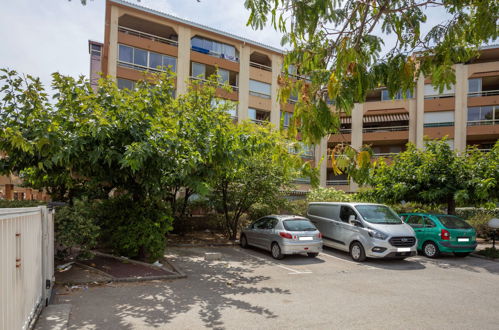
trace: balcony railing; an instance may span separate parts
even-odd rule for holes
[[[455,96],[455,93],[449,93],[447,94],[442,94],[430,95],[426,95],[425,94],[424,99],[435,99],[446,98],[450,98]]]
[[[326,182],[326,186],[342,186],[349,185],[349,180],[327,180]]]
[[[351,134],[352,130],[353,129],[340,129],[340,133],[345,134]]]
[[[381,157],[387,158],[391,158],[397,155],[399,153],[375,153],[372,155],[376,158]]]
[[[271,97],[270,95],[257,92],[251,91],[250,90],[249,94],[255,96],[263,98],[270,99]]]
[[[174,46],[178,46],[178,41],[162,37],[136,30],[120,26],[119,26],[117,31],[127,34],[146,39],[167,44]]]
[[[258,125],[267,125],[271,122],[268,120],[262,120],[254,119],[250,119],[252,122]]]
[[[384,132],[403,131],[407,131],[409,128],[409,126],[391,126],[387,127],[379,127],[363,128],[363,133],[380,132]]]
[[[309,184],[311,182],[309,178],[297,178],[292,181],[295,183]]]
[[[473,97],[490,96],[499,95],[499,90],[486,90],[488,91],[472,92],[468,93],[468,97]]]
[[[227,86],[231,87],[233,91],[238,91],[238,86],[231,85],[227,85],[222,83],[219,83],[218,86],[221,87]],[[208,80],[203,78],[198,77],[190,76],[190,79],[193,80],[197,80],[205,82],[208,82]]]
[[[271,72],[272,70],[273,69],[269,66],[264,65],[259,63],[253,62],[250,61],[250,66],[253,67],[263,70]]]
[[[492,125],[499,124],[499,119],[495,119],[497,120],[487,120],[469,121],[467,122],[467,126],[477,126],[488,125]]]
[[[425,122],[424,127],[439,127],[454,126],[454,122],[442,122],[440,123],[426,123]]]
[[[164,71],[166,70],[160,70],[155,68],[151,68],[146,66],[139,65],[137,64],[120,61],[118,61],[118,66],[132,69],[142,71],[165,72]]]

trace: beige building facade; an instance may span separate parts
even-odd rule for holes
[[[107,0],[104,44],[90,41],[92,83],[99,71],[116,79],[120,88],[129,88],[142,77],[145,70],[155,71],[162,66],[170,66],[176,73],[176,95],[185,93],[190,79],[204,79],[217,71],[223,82],[233,86],[233,92],[217,91],[219,97],[237,102],[237,107],[230,112],[236,121],[253,120],[256,124],[270,122],[278,129],[283,122],[286,126],[293,111],[293,100],[281,105],[278,99],[278,78],[281,73],[284,54],[282,50],[143,7],[138,4],[115,0]],[[317,165],[321,158],[327,158],[328,149],[339,143],[347,143],[357,148],[365,144],[371,145],[376,156],[390,157],[404,150],[407,143],[411,142],[422,148],[425,138],[439,138],[447,136],[449,145],[461,152],[469,145],[476,145],[486,152],[499,138],[499,46],[482,48],[480,57],[468,63],[455,65],[456,85],[440,93],[432,88],[430,80],[420,76],[415,90],[391,99],[385,89],[378,89],[370,92],[365,103],[356,104],[351,117],[341,117],[341,132],[324,138],[321,142],[304,155],[304,159]],[[327,161],[320,164],[321,184],[353,192],[357,186],[344,176],[335,176]],[[298,189],[307,190],[308,186],[305,180]]]

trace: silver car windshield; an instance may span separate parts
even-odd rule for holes
[[[401,224],[402,222],[395,212],[388,207],[381,205],[358,205],[354,207],[357,209],[365,221],[375,224]]]
[[[295,219],[293,220],[287,220],[283,221],[283,225],[286,230],[289,231],[313,231],[317,230],[313,224],[308,220],[304,219]]]

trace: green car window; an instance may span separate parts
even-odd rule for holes
[[[472,227],[462,219],[453,216],[443,215],[436,216],[439,220],[444,226],[445,227],[449,229],[471,229]]]

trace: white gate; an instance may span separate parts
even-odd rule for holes
[[[54,280],[54,248],[53,211],[43,207],[0,209],[0,329],[4,330],[28,329],[49,298]]]

